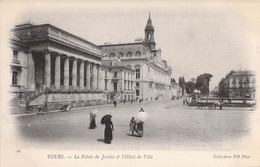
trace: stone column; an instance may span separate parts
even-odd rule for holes
[[[90,65],[91,65],[88,61],[86,64],[86,84],[87,90],[90,90]]]
[[[85,64],[83,60],[80,64],[80,89],[84,89],[84,64]]]
[[[57,90],[60,90],[60,55],[57,55],[55,61],[55,86]]]
[[[64,64],[64,84],[65,90],[68,90],[69,88],[69,57],[66,57]]]
[[[34,91],[35,87],[35,78],[36,80],[35,73],[35,64],[32,53],[30,53],[32,52],[28,53],[28,61],[27,74],[26,74],[28,79],[27,80],[27,86],[28,90],[33,91]]]
[[[51,56],[50,52],[46,51],[45,54],[45,62],[44,77],[44,81],[45,87],[46,85],[49,89],[51,85]]]
[[[96,90],[97,88],[97,66],[95,63],[93,66],[93,90]]]
[[[73,89],[76,89],[77,87],[77,60],[75,59],[73,60],[72,71],[72,85]]]
[[[101,77],[102,79],[101,74],[101,67],[99,64],[97,67],[97,90],[101,90]]]

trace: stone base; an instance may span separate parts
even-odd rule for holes
[[[72,108],[77,108],[91,106],[106,104],[106,101],[103,100],[102,92],[87,92],[89,93],[83,92],[48,92],[38,97],[32,101],[27,105],[27,111],[32,112],[36,112],[37,110],[37,106],[43,106],[47,107],[47,110],[53,110],[58,109],[63,106],[68,104],[72,106]]]

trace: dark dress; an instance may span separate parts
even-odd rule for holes
[[[110,144],[113,138],[112,130],[114,129],[112,121],[107,121],[105,124],[106,128],[105,126],[104,137],[104,142]]]
[[[138,122],[137,125],[137,127],[136,131],[139,136],[143,136],[143,128],[144,122]]]
[[[95,121],[95,117],[92,116],[91,119],[90,125],[90,129],[95,129],[97,127]]]

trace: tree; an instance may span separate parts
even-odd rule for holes
[[[212,95],[215,96],[219,96],[219,93],[217,85],[211,92]]]
[[[195,88],[196,86],[196,89],[200,90],[202,95],[208,95],[209,93],[209,86],[210,78],[214,77],[210,74],[206,73],[202,74],[197,77]]]
[[[184,77],[179,77],[179,86],[181,87],[182,91],[182,95],[184,95],[185,84],[185,80]]]
[[[193,93],[195,89],[195,83],[194,83],[191,81],[187,82],[185,84],[186,93],[190,94],[189,95],[193,94]]]
[[[171,78],[171,83],[176,83],[176,82],[175,78]]]

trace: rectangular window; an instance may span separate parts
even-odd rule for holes
[[[107,78],[107,71],[105,71],[105,78]]]
[[[90,68],[90,74],[93,75],[93,65],[91,65]]]
[[[12,85],[17,85],[18,83],[18,72],[17,71],[13,71],[12,74]]]
[[[90,87],[92,90],[93,86],[93,79],[94,78],[90,77]]]
[[[105,90],[107,90],[107,86],[108,80],[105,80]]]
[[[136,69],[136,78],[139,79],[140,77],[140,69]]]
[[[117,77],[117,72],[114,72],[114,77]]]
[[[139,96],[139,90],[136,90],[136,96]]]
[[[18,58],[18,51],[17,50],[13,50],[13,60],[16,60],[17,62]]]
[[[139,82],[136,82],[136,87],[139,87]]]

